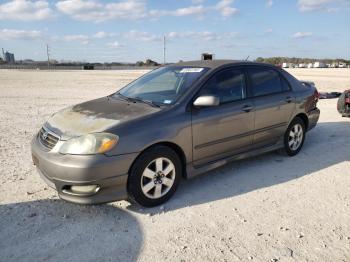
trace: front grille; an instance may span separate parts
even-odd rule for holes
[[[59,136],[56,135],[50,131],[43,127],[42,127],[40,131],[39,132],[38,137],[41,144],[46,148],[50,150],[56,145],[59,140]]]

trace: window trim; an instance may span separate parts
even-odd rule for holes
[[[291,85],[284,75],[280,72],[278,72],[280,76],[282,82],[283,79],[287,84],[288,88],[288,90],[282,90],[285,91],[289,91],[287,92],[292,91],[292,89]]]
[[[248,99],[248,82],[247,75],[243,66],[230,66],[232,67],[227,67],[220,69],[212,74],[208,79],[207,78],[203,84],[202,82],[202,84],[193,97],[192,102],[199,97],[199,93],[212,78],[216,76],[215,75],[220,73],[224,71],[231,70],[235,70],[239,71],[243,74],[244,78],[244,92],[243,96],[245,96],[241,99],[230,101],[220,103],[218,106],[221,106],[229,104],[243,101]]]
[[[283,87],[282,82],[282,78],[283,76],[279,71],[272,67],[256,65],[248,65],[250,66],[246,66],[245,69],[248,81],[249,81],[248,90],[249,88],[249,94],[248,98],[256,98],[263,97],[280,94],[286,93],[292,91],[290,83],[284,78],[289,88],[290,89],[286,90],[281,89],[281,91],[275,92],[270,93],[261,95],[254,96],[253,93],[253,85],[251,77],[249,73],[249,69],[254,68],[270,70],[274,71],[279,77],[280,81],[281,87]]]

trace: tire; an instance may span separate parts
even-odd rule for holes
[[[283,148],[278,152],[285,154],[289,156],[294,156],[299,153],[304,143],[305,139],[305,125],[304,121],[300,118],[296,117],[291,123],[288,127],[285,133],[284,138],[284,148]],[[296,134],[295,133],[298,135],[293,138],[292,134]]]
[[[164,146],[155,146],[142,153],[135,161],[130,170],[128,181],[128,193],[130,198],[145,207],[151,207],[163,204],[165,202],[172,197],[177,188],[182,176],[182,165],[179,157],[171,148]]]

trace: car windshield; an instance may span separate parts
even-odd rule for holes
[[[127,85],[114,95],[123,97],[127,99],[133,99],[151,102],[155,104],[167,105],[175,103],[181,95],[182,96],[194,82],[208,70],[207,68],[199,67],[168,66],[156,69],[143,76]]]

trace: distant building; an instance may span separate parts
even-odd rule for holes
[[[282,68],[293,68],[298,67],[296,65],[292,63],[288,63],[284,62],[283,64],[282,62]]]
[[[6,51],[4,54],[4,58],[5,62],[10,63],[15,63],[15,58],[13,53],[10,53]]]
[[[325,68],[326,66],[324,63],[320,62],[315,62],[313,66],[315,68]]]
[[[347,67],[346,63],[340,62],[339,63],[339,68],[346,68]]]

